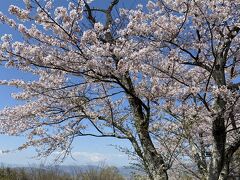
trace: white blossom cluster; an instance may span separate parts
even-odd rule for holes
[[[6,108],[0,112],[0,128],[3,133],[14,135],[25,133],[29,136],[28,142],[21,148],[31,146],[44,147],[43,156],[60,149],[68,152],[72,141],[76,136],[89,135],[88,127],[92,125],[100,133],[122,137],[130,136],[136,132],[134,128],[134,113],[131,106],[131,97],[137,98],[142,104],[146,117],[149,109],[149,130],[158,141],[156,145],[169,161],[181,162],[181,158],[188,156],[193,159],[196,152],[203,145],[208,151],[212,146],[214,138],[212,135],[214,118],[224,110],[224,115],[226,131],[226,148],[238,139],[240,126],[239,101],[239,82],[240,64],[239,54],[240,32],[240,2],[236,0],[226,0],[222,1],[210,0],[205,1],[197,0],[180,0],[148,1],[146,6],[147,10],[140,4],[135,10],[120,9],[121,16],[111,21],[111,27],[100,21],[87,28],[83,25],[87,19],[84,15],[86,6],[83,0],[69,2],[68,7],[54,7],[54,2],[49,0],[44,3],[36,1],[37,9],[21,9],[16,6],[10,6],[9,12],[16,16],[21,22],[19,24],[0,13],[0,21],[19,31],[26,40],[22,42],[13,42],[11,35],[5,35],[1,38],[0,51],[1,60],[6,61],[8,66],[32,73],[38,77],[37,81],[26,82],[22,80],[0,81],[0,84],[21,88],[23,92],[12,95],[16,99],[24,100],[26,104],[10,108]],[[26,22],[34,22],[30,28],[26,27]],[[125,24],[118,26],[124,18]],[[233,113],[234,123],[230,120]],[[29,6],[30,1],[23,1]]]

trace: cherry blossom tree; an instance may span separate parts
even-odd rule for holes
[[[92,2],[83,0],[69,1],[68,7],[61,6],[56,7],[53,0],[24,0],[26,7],[23,9],[12,4],[9,8],[9,12],[18,18],[13,20],[1,13],[0,18],[1,22],[6,24],[20,32],[25,41],[13,41],[11,35],[3,35],[0,54],[3,64],[10,68],[15,68],[33,74],[36,80],[32,81],[26,81],[19,79],[7,81],[1,80],[1,84],[21,88],[22,92],[13,94],[13,98],[25,101],[23,105],[12,107],[7,107],[0,112],[2,133],[13,135],[25,134],[29,140],[18,149],[34,146],[38,148],[39,156],[46,156],[56,151],[62,152],[64,157],[71,152],[71,145],[74,139],[79,136],[112,137],[129,140],[133,147],[134,151],[151,180],[165,180],[173,177],[173,173],[176,169],[190,175],[196,179],[223,180],[227,178],[230,172],[230,167],[236,152],[240,146],[239,80],[240,4],[239,0],[163,0],[147,1],[146,5],[139,5],[133,9],[127,9],[117,8],[120,0],[112,0],[106,9],[93,7]]]

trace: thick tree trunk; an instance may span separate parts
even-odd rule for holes
[[[144,165],[150,179],[153,180],[167,180],[168,178],[167,171],[162,155],[158,152],[157,151],[151,139],[149,132],[149,124],[150,112],[148,108],[135,94],[134,88],[132,84],[131,79],[127,74],[123,82],[128,86],[128,93],[127,91],[129,103],[131,107],[133,113],[134,119],[134,126],[135,126],[138,137],[139,143],[140,141],[139,146],[141,146],[142,152],[142,157],[141,157],[144,162]]]
[[[148,121],[144,120],[144,118],[140,112],[141,112],[139,108],[141,108],[139,105],[139,103],[137,103],[133,105],[135,106],[133,107],[139,112],[135,114],[135,125],[139,139],[142,148],[143,154],[143,159],[145,162],[146,169],[148,169],[148,174],[150,179],[153,180],[167,180],[168,178],[167,172],[163,158],[156,150],[149,134],[148,127]]]
[[[225,160],[222,167],[221,166],[221,170],[216,168],[217,167],[216,165],[214,170],[214,167],[210,170],[208,178],[208,180],[227,180],[229,176],[229,169],[231,158],[230,156],[227,160],[226,158]]]
[[[212,132],[213,136],[213,143],[212,152],[211,163],[209,169],[209,175],[208,180],[218,180],[219,177],[222,170],[224,166],[225,160],[225,148],[226,136],[225,129],[224,120],[220,114],[219,116],[214,119],[213,124],[213,128]]]
[[[221,172],[220,173],[219,180],[227,180],[229,175],[229,163],[225,163],[223,168]]]
[[[158,153],[154,150],[151,154],[150,150],[152,147],[151,145],[140,145],[134,140],[130,140],[138,156],[142,159],[145,170],[148,175],[150,180],[167,180],[168,178],[168,176],[166,168],[164,167],[164,163],[162,158],[159,154],[155,154]],[[148,140],[143,140],[147,143]],[[144,150],[145,152],[142,151]],[[141,146],[141,148],[139,147]]]
[[[145,162],[149,171],[149,178],[152,180],[167,180],[168,178],[167,172],[164,161],[162,157],[156,150],[152,142],[147,129],[143,128],[141,128],[138,133],[142,148],[143,149],[144,157]]]
[[[226,143],[226,132],[225,121],[224,116],[226,103],[224,99],[219,95],[216,100],[215,103],[214,108],[215,114],[213,115],[212,128],[212,138],[213,136],[212,153],[211,162],[209,166],[209,171],[208,180],[220,180],[220,177],[223,178],[223,174],[224,172],[224,176],[228,175],[227,168],[227,163],[229,167],[229,165],[228,161],[226,159],[226,153],[225,149]],[[224,68],[226,62],[224,58],[219,55],[219,56],[216,60],[216,64],[214,64],[214,68],[212,74],[215,81],[219,88],[226,85],[225,75]]]

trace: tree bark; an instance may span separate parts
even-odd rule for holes
[[[220,95],[217,96],[214,107],[215,114],[213,115],[212,128],[212,138],[213,136],[212,153],[211,162],[209,168],[209,173],[208,180],[218,180],[223,169],[226,161],[225,156],[226,135],[225,121],[224,117],[225,107],[226,103]],[[225,75],[224,71],[225,61],[220,55],[216,60],[216,64],[214,64],[214,68],[212,74],[215,81],[219,88],[222,86],[226,85]]]
[[[213,141],[212,154],[211,161],[209,169],[209,176],[208,180],[217,180],[224,166],[225,158],[225,149],[226,135],[225,131],[224,118],[220,115],[214,119],[213,124],[213,128],[212,132],[213,136]]]
[[[146,108],[148,107],[145,107],[146,114],[145,112],[144,114],[143,107],[143,103],[135,94],[134,88],[133,88],[131,80],[129,77],[125,77],[125,84],[127,84],[129,92],[128,93],[128,99],[133,113],[134,119],[134,124],[140,143],[141,148],[143,153],[142,158],[144,162],[145,168],[147,172],[150,179],[153,180],[168,180],[168,176],[164,161],[162,155],[158,152],[157,151],[151,139],[149,132],[149,118],[150,114]]]
[[[167,180],[168,178],[167,172],[163,158],[156,150],[149,135],[148,129],[147,129],[140,125],[140,128],[138,128],[138,134],[141,144],[144,154],[144,158],[148,167],[150,173],[149,174],[150,179],[155,180]]]
[[[130,98],[130,103],[132,107],[134,114],[134,120],[136,129],[143,153],[143,160],[146,167],[144,168],[148,169],[148,175],[151,180],[167,180],[168,178],[167,172],[163,158],[156,150],[154,146],[150,136],[148,127],[149,123],[146,119],[143,114],[142,108],[138,99]]]

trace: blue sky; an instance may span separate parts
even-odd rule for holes
[[[118,140],[111,138],[101,138],[85,137],[81,137],[74,140],[72,154],[75,160],[71,158],[66,158],[63,164],[68,165],[82,165],[93,164],[97,165],[101,162],[104,162],[109,165],[113,165],[117,166],[128,165],[129,161],[127,155],[118,151],[113,145],[121,146],[126,147],[130,147],[129,141],[123,140]],[[21,152],[17,151],[9,153],[0,153],[0,163],[12,165],[24,165],[46,163],[53,163],[52,158],[37,160],[36,158],[32,158],[36,155],[33,147],[28,149]],[[19,145],[25,141],[25,137],[11,137],[3,135],[0,135],[0,144],[1,142],[0,150],[11,150],[16,149]],[[12,87],[0,86],[0,107],[1,109],[7,106],[11,106],[15,105],[19,103],[12,99],[10,94],[18,90]],[[0,79],[19,79],[21,78],[30,80],[34,78],[31,75],[17,71],[13,69],[6,69],[2,66],[0,66]],[[17,32],[9,28],[5,25],[0,24],[0,36],[6,34],[12,34],[14,40],[21,40],[21,37],[17,33]],[[8,8],[11,3],[17,5],[21,4],[21,0],[9,0],[5,1],[1,0],[0,3],[0,11],[4,13],[4,14],[8,14]],[[140,1],[131,0],[127,1],[123,0],[125,7],[133,7],[140,3],[146,3],[147,0],[138,0]],[[99,6],[105,7],[110,0],[95,0],[94,5]],[[57,2],[65,2],[61,0]]]

